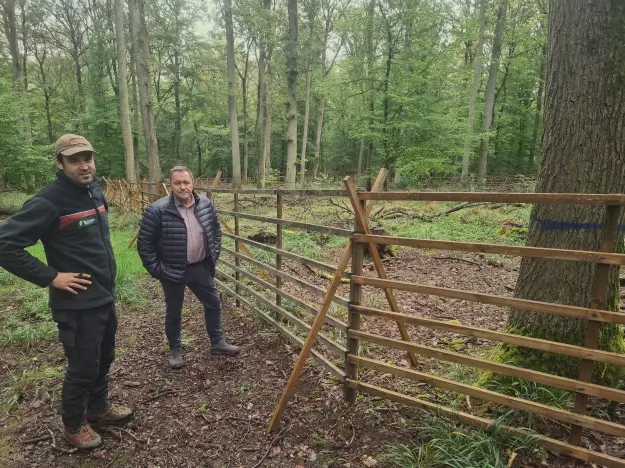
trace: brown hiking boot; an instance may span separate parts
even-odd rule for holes
[[[88,409],[86,414],[88,422],[97,425],[121,425],[133,419],[135,415],[133,410],[124,406],[116,404],[111,404],[106,410],[94,410]]]
[[[101,447],[103,443],[102,437],[87,424],[83,424],[76,428],[64,427],[63,435],[68,442],[75,447],[81,450],[92,450]]]

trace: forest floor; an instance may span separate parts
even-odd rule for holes
[[[137,410],[137,418],[122,429],[104,433],[105,448],[88,454],[68,454],[52,447],[49,440],[26,445],[22,441],[52,433],[59,448],[69,448],[62,439],[57,409],[64,359],[46,304],[45,290],[34,288],[0,270],[0,467],[244,467],[372,467],[481,466],[505,467],[513,454],[509,440],[440,421],[422,411],[361,394],[353,406],[344,404],[342,384],[310,360],[287,409],[280,430],[268,436],[264,431],[299,351],[247,309],[237,308],[233,299],[224,297],[223,328],[230,340],[242,347],[242,353],[235,358],[211,357],[200,304],[188,293],[183,316],[183,341],[188,365],[180,370],[169,370],[163,327],[163,299],[159,284],[144,275],[134,249],[126,248],[136,229],[136,220],[122,230],[113,229],[113,243],[118,258],[120,291],[117,358],[112,370],[111,399],[129,404]],[[391,279],[511,296],[518,272],[518,262],[507,258],[454,252],[401,250],[384,262]],[[432,222],[396,219],[383,222],[389,234],[419,237],[454,238],[521,243],[523,234],[517,231],[528,211],[514,206],[503,213],[476,208]],[[496,330],[504,329],[507,311],[500,308],[455,300],[396,292],[402,312]],[[480,406],[479,400],[458,399],[458,395],[385,374],[362,371],[360,380],[465,411],[468,405],[485,417],[501,416],[501,408]],[[493,345],[488,341],[412,326],[409,333],[413,342],[487,358]],[[343,241],[285,232],[286,249],[336,264]],[[468,383],[475,383],[480,375],[473,369],[420,357],[417,370]],[[569,458],[535,450],[530,455],[518,455],[512,467],[582,467]],[[456,463],[436,464],[431,456],[432,433],[455,435],[445,442],[453,454],[468,449],[464,439],[476,445]],[[625,441],[592,433],[583,439],[585,446],[625,458]],[[363,343],[361,355],[408,367],[405,353]],[[362,330],[391,337],[399,337],[394,323],[364,318]],[[297,263],[286,259],[283,267],[312,283],[324,288],[328,281]],[[384,296],[367,287],[364,295],[367,305],[384,308]],[[566,437],[565,429],[548,421],[539,421],[537,427],[559,437]],[[314,304],[320,299],[287,282],[284,289]],[[617,422],[625,422],[625,409],[621,406],[614,412]],[[242,228],[248,236],[259,228],[252,222]],[[572,395],[560,395],[562,407],[570,404]],[[349,286],[344,284],[337,294],[347,298]],[[422,213],[447,207],[419,207]],[[331,312],[338,318],[346,318],[338,307]],[[33,254],[42,255],[40,246],[33,247]],[[374,275],[367,260],[365,274]]]

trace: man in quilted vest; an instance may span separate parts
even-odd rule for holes
[[[165,296],[166,306],[165,329],[170,349],[169,364],[171,368],[181,368],[185,364],[181,347],[181,322],[184,293],[187,285],[204,306],[205,322],[211,345],[211,355],[238,355],[239,348],[226,342],[221,329],[221,305],[218,291],[215,285],[215,268],[221,249],[221,227],[217,217],[216,208],[208,198],[196,194],[193,190],[193,178],[189,169],[183,166],[175,166],[170,173],[171,194],[150,205],[144,213],[138,237],[138,251],[144,266],[153,277],[160,280]]]

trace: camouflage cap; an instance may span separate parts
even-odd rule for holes
[[[93,153],[94,150],[90,143],[82,136],[74,134],[65,134],[56,141],[55,150],[55,154],[57,157],[60,153],[65,156],[69,156],[81,152],[89,151]]]

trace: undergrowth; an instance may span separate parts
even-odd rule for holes
[[[379,460],[400,468],[505,468],[512,453],[516,453],[520,455],[537,455],[540,437],[530,432],[525,436],[512,435],[502,430],[499,421],[487,429],[475,429],[441,418],[430,416],[423,420],[422,425],[418,427],[419,435],[417,444],[411,446],[403,444],[389,446],[384,454],[378,456]]]

